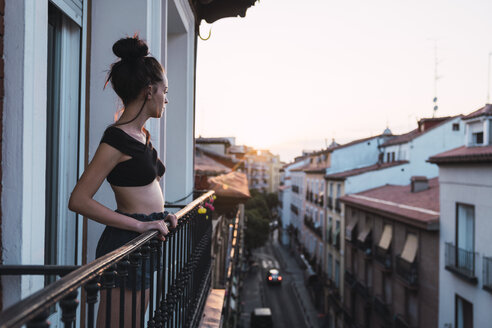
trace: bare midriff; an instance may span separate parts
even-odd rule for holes
[[[111,185],[114,192],[118,210],[125,213],[130,214],[140,213],[148,215],[155,212],[162,212],[164,209],[164,201],[161,188],[159,183],[156,178],[154,181],[149,184],[144,186],[128,187],[124,187]]]

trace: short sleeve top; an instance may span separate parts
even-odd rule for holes
[[[145,144],[132,137],[122,130],[113,126],[109,126],[105,131],[100,143],[105,143],[115,148],[121,152],[132,157],[131,159],[118,163],[108,175],[106,180],[111,184],[117,186],[144,186],[150,184],[157,176],[162,177],[165,171],[165,168],[162,162],[158,157],[156,151],[153,147],[150,141]]]

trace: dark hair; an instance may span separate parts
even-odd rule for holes
[[[145,87],[159,82],[163,81],[163,74],[164,70],[160,63],[153,57],[149,55],[148,45],[135,34],[133,37],[122,38],[113,44],[112,50],[114,54],[121,59],[112,64],[104,87],[110,82],[115,92],[121,99],[125,106],[134,101]],[[123,123],[118,123],[117,125],[129,123],[137,118],[140,114],[146,102],[146,97],[138,114],[130,121]]]
[[[147,44],[136,36],[119,39],[112,47],[113,53],[122,59],[112,64],[105,86],[110,82],[114,90],[121,99],[125,106],[137,98],[143,88],[149,85],[154,84],[163,80],[163,69],[161,65],[154,57],[150,56]]]

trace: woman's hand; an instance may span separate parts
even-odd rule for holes
[[[164,220],[158,220],[154,221],[146,222],[141,222],[141,231],[138,231],[141,233],[152,230],[158,230],[160,233],[158,237],[160,240],[165,241],[165,237],[169,232],[168,226]]]
[[[173,229],[177,227],[177,218],[175,214],[168,214],[165,218],[164,220],[169,221],[171,224],[171,226]]]

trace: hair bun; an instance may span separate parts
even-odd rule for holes
[[[123,60],[135,60],[141,57],[145,57],[149,54],[149,50],[147,45],[144,41],[139,39],[137,35],[133,37],[129,37],[120,39],[113,45],[112,49],[115,55]]]

